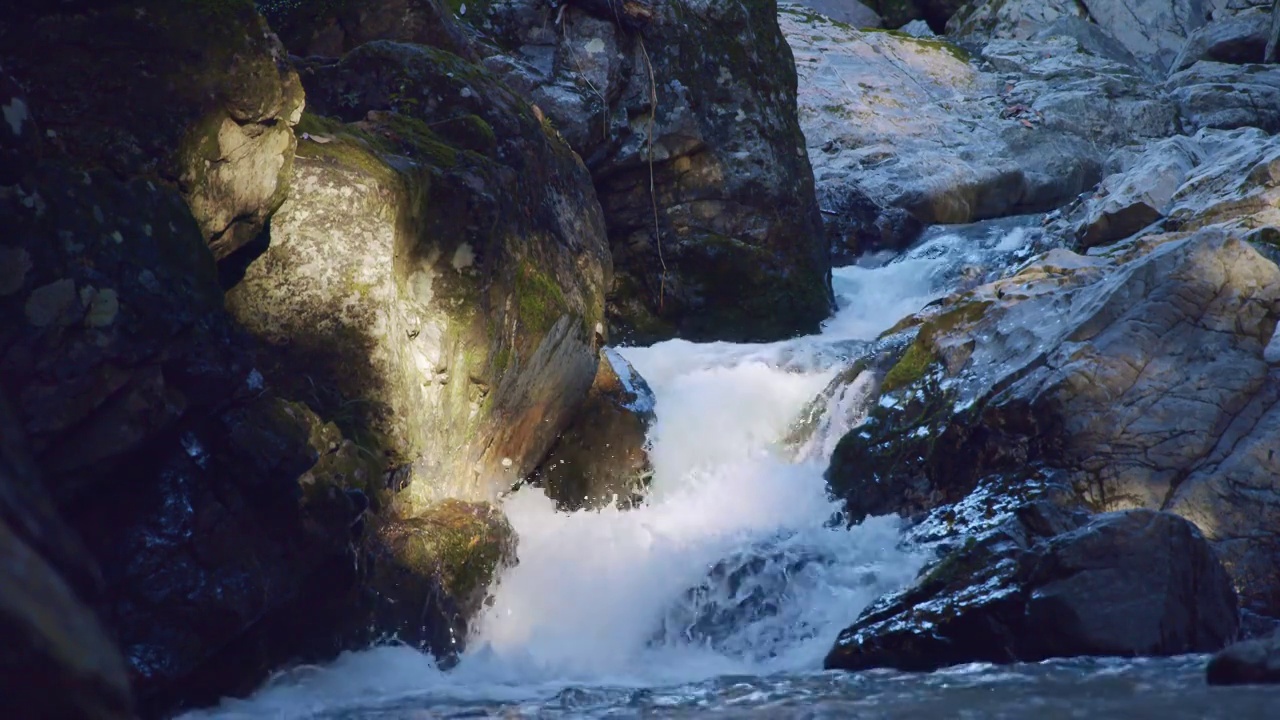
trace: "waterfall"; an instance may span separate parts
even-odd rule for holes
[[[657,420],[649,435],[654,474],[648,502],[633,510],[561,512],[536,488],[526,487],[508,498],[504,508],[519,537],[519,564],[504,571],[457,667],[441,673],[428,657],[399,646],[348,654],[326,667],[292,671],[244,701],[232,701],[192,717],[258,718],[365,717],[355,710],[411,701],[422,707],[463,703],[537,703],[579,692],[587,695],[703,682],[721,676],[816,672],[835,635],[876,597],[911,581],[924,559],[903,543],[896,518],[875,518],[850,531],[828,522],[839,509],[827,496],[823,473],[835,441],[860,419],[869,395],[866,378],[856,379],[830,396],[816,428],[799,452],[782,442],[803,409],[884,330],[967,279],[1026,256],[1026,232],[978,228],[933,231],[917,248],[887,263],[837,269],[833,277],[840,309],[817,335],[769,344],[663,342],[653,346],[617,349],[645,376],[655,394]]]

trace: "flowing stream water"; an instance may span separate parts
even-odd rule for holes
[[[921,676],[885,671],[853,674],[821,672],[821,661],[839,631],[878,595],[909,583],[925,560],[923,553],[903,544],[894,518],[874,518],[851,530],[830,521],[839,508],[827,497],[823,473],[833,444],[858,418],[856,397],[838,394],[814,436],[799,452],[781,442],[802,410],[848,362],[897,321],[976,275],[1001,270],[1028,256],[1033,232],[1016,219],[958,229],[934,229],[913,251],[886,262],[836,269],[833,282],[840,308],[818,335],[761,345],[674,341],[620,351],[647,379],[655,393],[657,421],[649,434],[654,474],[648,502],[633,510],[560,513],[538,489],[525,488],[506,500],[505,509],[519,536],[519,564],[503,573],[459,663],[447,673],[412,648],[391,646],[347,654],[325,667],[291,669],[251,696],[187,716],[205,719],[411,720],[453,717],[579,717],[682,716],[713,709],[727,716],[912,718],[1140,718],[1280,718],[1280,693],[1263,690],[1213,691],[1202,684],[1203,658],[1131,661],[1076,660],[1007,667],[967,666]]]

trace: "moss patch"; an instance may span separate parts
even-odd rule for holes
[[[570,311],[562,290],[555,280],[537,267],[534,263],[526,261],[521,263],[517,272],[515,285],[516,301],[521,325],[539,338],[545,336],[554,324],[563,315]]]

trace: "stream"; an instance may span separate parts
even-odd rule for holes
[[[771,344],[669,342],[619,350],[649,382],[656,396],[657,421],[649,434],[654,474],[648,502],[633,510],[562,513],[535,487],[508,497],[504,508],[519,536],[519,564],[504,571],[458,665],[445,673],[427,656],[398,645],[346,654],[327,666],[298,668],[280,674],[250,698],[189,714],[187,720],[239,719],[410,720],[470,717],[681,717],[713,709],[721,716],[905,718],[1280,718],[1280,689],[1209,689],[1202,680],[1204,657],[1151,660],[1080,659],[1001,667],[973,664],[929,674],[821,672],[822,660],[840,630],[877,596],[908,584],[928,557],[902,542],[896,518],[873,518],[849,531],[833,519],[839,508],[827,497],[823,473],[835,441],[858,420],[857,398],[838,396],[813,436],[799,450],[782,442],[800,413],[840,371],[897,321],[959,286],[1015,265],[1032,254],[1038,218],[1017,218],[958,228],[934,228],[908,253],[835,270],[833,282],[839,309],[819,334]]]

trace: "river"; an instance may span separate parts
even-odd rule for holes
[[[648,502],[633,510],[562,513],[537,489],[525,488],[506,500],[505,509],[519,536],[519,564],[504,571],[458,665],[445,673],[428,657],[406,647],[383,647],[347,654],[325,667],[296,668],[276,677],[253,696],[187,715],[188,720],[409,720],[468,717],[681,717],[713,709],[724,717],[997,718],[1280,718],[1280,689],[1208,689],[1202,679],[1204,657],[1145,660],[1076,659],[1006,667],[975,665],[920,675],[881,671],[852,674],[821,672],[821,661],[836,636],[874,597],[910,582],[927,557],[902,542],[896,518],[874,518],[851,530],[831,521],[839,508],[828,499],[822,474],[835,440],[858,419],[857,397],[838,396],[816,434],[799,450],[782,442],[800,413],[844,366],[894,323],[963,283],[1014,265],[1032,254],[1035,219],[1014,219],[957,229],[934,228],[909,254],[834,271],[839,310],[816,335],[771,344],[691,343],[679,340],[619,350],[649,382],[655,394],[657,421],[649,434],[654,474]]]

